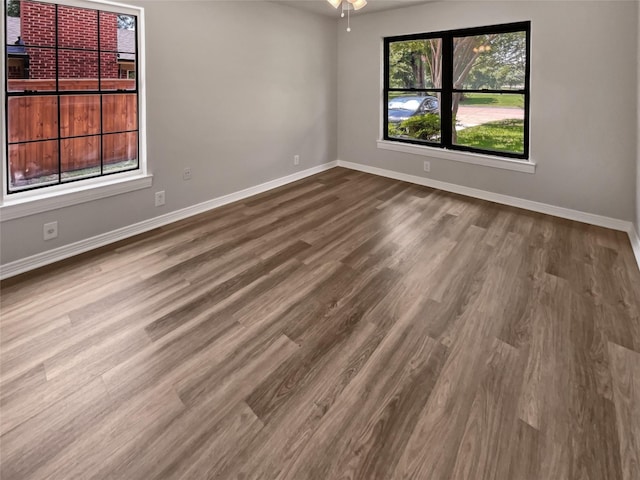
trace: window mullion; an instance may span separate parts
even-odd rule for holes
[[[60,72],[59,71],[59,5],[55,3],[55,27],[54,25],[55,33],[55,83],[56,87],[57,109],[58,135],[57,134],[58,157],[58,184],[62,184],[62,149],[61,147],[62,143],[61,136],[62,138],[61,123],[61,99],[59,81]]]
[[[103,123],[103,105],[102,84],[102,73],[101,69],[102,65],[101,36],[101,16],[99,11],[96,11],[97,19],[97,31],[98,39],[97,37],[98,59],[98,91],[100,92],[99,97],[99,117],[100,127],[99,148],[100,170],[100,175],[104,175],[103,148],[103,136],[104,132]]]
[[[388,103],[390,87],[390,66],[389,62],[390,52],[390,41],[385,39],[383,45],[384,62],[383,81],[383,138],[388,138],[389,127],[388,114]]]
[[[443,146],[450,149],[452,142],[452,122],[453,72],[453,35],[447,35],[442,37],[442,87],[440,111],[441,119],[441,129],[442,133],[441,140]]]

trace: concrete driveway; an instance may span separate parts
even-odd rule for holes
[[[456,131],[466,128],[479,125],[490,122],[509,119],[524,119],[524,109],[517,107],[496,107],[474,106],[464,106],[460,105],[458,110]]]

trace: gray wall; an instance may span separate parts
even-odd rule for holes
[[[340,28],[338,78],[338,155],[339,159],[421,176],[424,157],[376,149],[376,141],[379,137],[381,56],[382,37],[528,20],[532,20],[531,139],[531,157],[539,166],[533,175],[437,159],[431,160],[431,178],[452,183],[630,221],[634,218],[634,208],[637,147],[636,115],[636,41],[637,15],[635,2],[621,1],[512,1],[508,2],[446,1],[354,17],[349,35]]]
[[[147,32],[146,45],[147,65],[148,145],[149,167],[154,176],[153,188],[1,223],[0,260],[2,264],[103,233],[271,180],[336,159],[337,45],[334,19],[317,16],[286,6],[266,2],[138,1],[131,2],[145,7]],[[43,223],[59,221],[59,238],[46,242],[42,240]],[[154,208],[154,191],[166,190],[166,206]],[[184,166],[191,166],[193,179],[187,183],[181,179]],[[301,154],[300,167],[293,166],[293,154]]]

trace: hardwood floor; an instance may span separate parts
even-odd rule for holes
[[[626,234],[338,168],[41,270],[2,283],[0,418],[1,479],[347,479],[640,480],[640,278]]]

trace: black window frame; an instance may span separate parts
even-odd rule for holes
[[[49,188],[131,172],[139,171],[141,167],[141,138],[140,111],[141,107],[139,77],[139,16],[133,13],[114,10],[99,9],[100,3],[96,2],[94,6],[81,6],[61,0],[53,0],[42,2],[35,0],[28,1],[55,6],[55,46],[24,44],[25,49],[30,47],[55,52],[55,90],[35,90],[9,91],[9,70],[5,67],[4,83],[5,153],[4,167],[6,180],[5,191],[8,196],[36,190]],[[9,98],[24,97],[29,96],[49,96],[57,98],[58,133],[56,138],[10,142],[9,137]],[[30,186],[12,190],[10,164],[10,145],[46,142],[57,141],[58,178],[56,183],[34,184]],[[100,96],[100,134],[70,136],[62,137],[61,132],[61,96]],[[58,11],[60,6],[95,11],[97,24],[97,50],[78,47],[64,47],[59,45],[59,31]],[[62,180],[62,141],[89,137],[100,137],[100,174]],[[59,66],[59,51],[74,51],[94,53],[97,55],[97,79],[98,88],[94,90],[61,90],[59,86],[60,77]],[[134,18],[135,43],[134,52],[101,49],[101,32],[100,19],[102,13],[128,16]],[[104,132],[103,119],[103,97],[118,94],[136,94],[136,129],[111,132]],[[137,152],[136,167],[108,172],[104,172],[104,136],[123,134],[137,133]],[[112,80],[108,78],[102,78],[102,53],[121,55],[120,54],[134,55],[133,61],[136,71],[134,89],[102,89],[103,80]],[[8,29],[8,0],[2,0],[4,4],[4,26],[3,53],[6,66],[10,48],[15,46],[8,43],[7,33]]]
[[[383,140],[434,147],[448,150],[470,152],[521,160],[529,160],[530,128],[530,85],[531,45],[531,20],[511,23],[452,30],[387,37],[383,37],[383,56],[384,68],[383,91]],[[482,93],[519,94],[524,96],[524,138],[523,153],[490,150],[461,145],[453,144],[452,139],[453,122],[452,117],[452,102],[454,93]],[[526,32],[526,52],[525,81],[523,89],[496,90],[490,89],[453,89],[454,51],[454,39],[461,37],[495,34],[513,33],[514,32]],[[442,70],[441,87],[409,88],[390,88],[389,84],[390,64],[390,43],[405,41],[427,40],[440,39],[442,43]],[[441,137],[439,143],[418,139],[389,137],[388,106],[388,100],[390,92],[412,92],[419,94],[440,93],[440,105]]]

